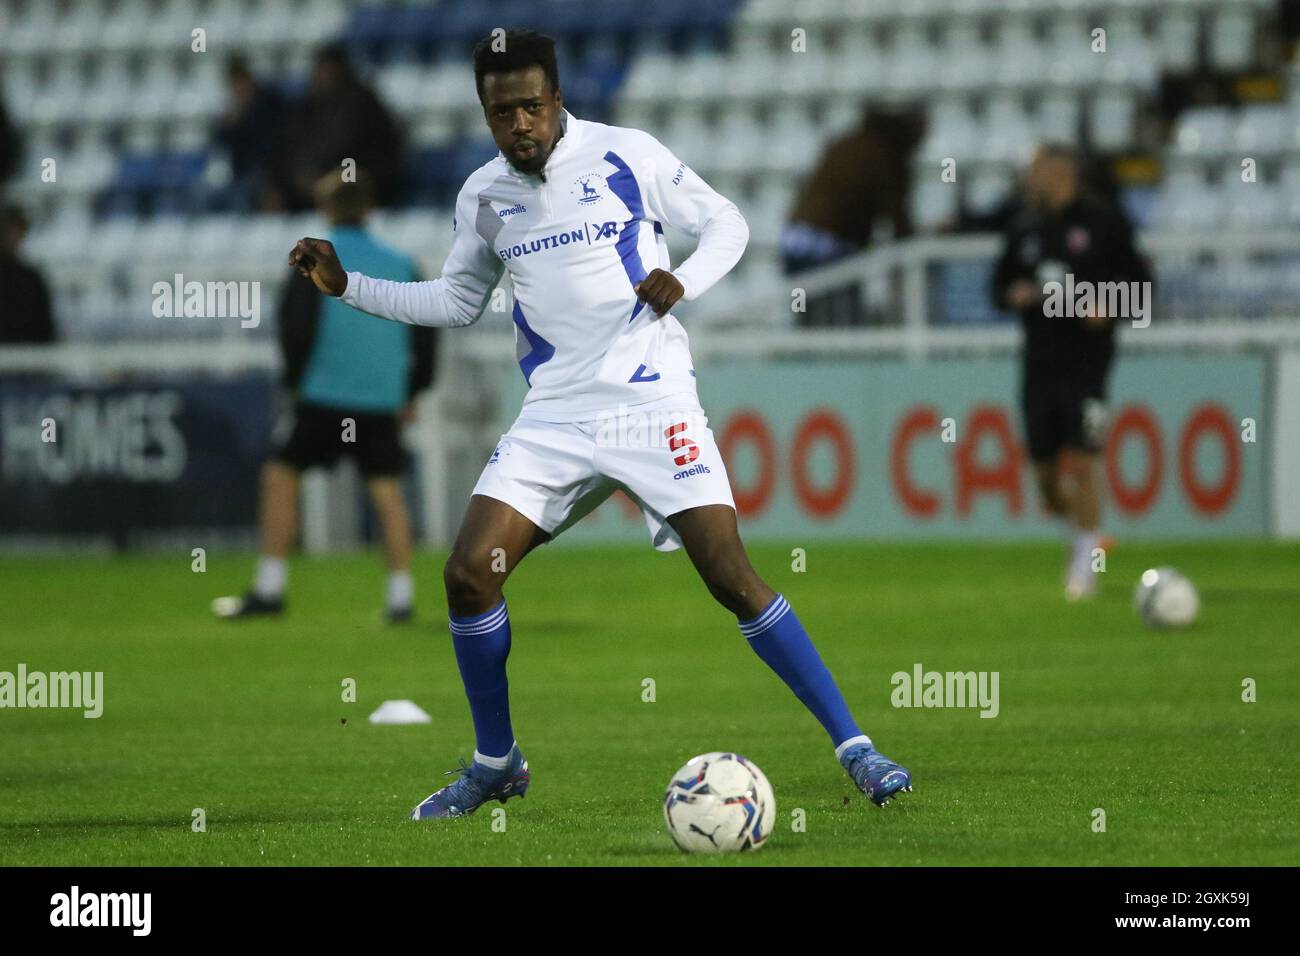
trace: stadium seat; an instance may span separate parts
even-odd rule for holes
[[[1134,144],[1137,118],[1137,106],[1132,88],[1116,85],[1100,90],[1091,101],[1089,115],[1089,143],[1092,148],[1105,152],[1115,152],[1127,149]]]
[[[913,186],[909,202],[910,212],[914,227],[921,231],[934,231],[956,220],[959,203],[959,196],[957,184],[942,181],[936,171],[928,170],[925,176],[920,176]]]
[[[1027,157],[1035,140],[1032,123],[1018,94],[1004,93],[991,99],[986,110],[982,131],[982,156],[997,162],[1023,163]]]
[[[1194,156],[1214,156],[1222,154],[1232,148],[1233,119],[1231,110],[1225,107],[1197,107],[1186,111],[1179,119],[1174,135],[1174,145],[1177,152]]]
[[[1196,11],[1184,6],[1164,9],[1158,19],[1154,49],[1162,67],[1171,73],[1184,74],[1193,70],[1197,62],[1199,27]]]
[[[64,11],[45,49],[64,53],[83,54],[95,49],[108,12],[103,5],[95,0],[87,0]],[[5,32],[4,24],[0,20],[0,35]]]
[[[1242,108],[1231,139],[1236,148],[1247,154],[1273,155],[1298,145],[1296,139],[1297,126],[1289,110],[1281,104],[1251,104]]]
[[[969,175],[965,181],[964,203],[969,210],[978,214],[989,214],[1007,199],[1014,187],[1015,179],[1013,171],[1010,167],[996,164],[983,164],[976,169],[973,175]]]
[[[1225,2],[1213,11],[1209,34],[1209,61],[1216,69],[1226,72],[1242,71],[1253,63],[1256,25],[1254,13],[1243,2]]]
[[[1207,184],[1201,176],[1190,172],[1177,172],[1168,176],[1160,187],[1152,218],[1153,225],[1157,228],[1178,231],[1206,230],[1216,228],[1220,221],[1219,193]]]
[[[979,131],[975,121],[968,111],[960,107],[957,102],[950,101],[946,103],[941,102],[931,113],[926,135],[919,147],[917,157],[919,161],[936,170],[945,159],[959,160],[959,164],[979,149]]]
[[[1050,91],[1042,97],[1032,121],[1036,138],[1041,142],[1057,142],[1072,145],[1078,145],[1080,141],[1080,119],[1082,111],[1079,97],[1062,91]]]

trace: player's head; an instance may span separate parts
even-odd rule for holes
[[[314,185],[313,193],[316,204],[332,225],[361,226],[373,203],[373,192],[370,179],[363,170],[357,169],[353,181],[345,181],[338,170],[333,170],[320,177]]]
[[[1081,188],[1081,171],[1079,156],[1071,146],[1057,143],[1045,143],[1036,150],[1025,177],[1025,190],[1026,198],[1030,204],[1040,209],[1057,210],[1065,207],[1077,197]]]
[[[496,144],[511,165],[523,173],[535,174],[543,169],[559,136],[563,106],[553,39],[530,30],[519,30],[489,36],[476,45],[473,56],[476,86],[486,119]]]

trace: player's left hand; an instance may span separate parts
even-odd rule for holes
[[[647,302],[655,313],[660,316],[665,314],[684,296],[684,287],[673,274],[661,269],[654,269],[639,283],[633,287],[640,300]]]

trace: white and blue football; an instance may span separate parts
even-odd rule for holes
[[[756,850],[766,842],[774,827],[776,808],[774,793],[765,775],[753,762],[734,752],[711,752],[694,757],[674,774],[668,786],[663,805],[664,815],[669,832],[677,846],[687,852],[716,853]]]

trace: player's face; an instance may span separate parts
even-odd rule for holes
[[[523,173],[536,174],[543,169],[557,139],[563,100],[559,91],[551,89],[544,70],[538,65],[526,69],[503,73],[490,73],[483,77],[483,101],[485,116],[496,144],[511,165]]]

